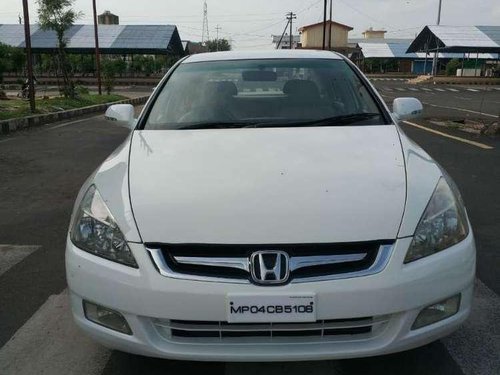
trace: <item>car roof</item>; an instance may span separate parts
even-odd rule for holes
[[[189,63],[215,61],[242,60],[261,59],[325,59],[340,60],[344,58],[337,53],[329,51],[315,50],[267,50],[265,51],[232,51],[218,52],[195,54],[190,56],[183,61],[183,63]]]

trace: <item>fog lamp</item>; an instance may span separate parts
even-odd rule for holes
[[[413,330],[432,324],[450,317],[454,315],[458,312],[460,305],[460,295],[457,295],[450,298],[440,302],[432,305],[425,308],[421,311],[413,324],[411,329]]]
[[[128,335],[132,335],[132,332],[128,324],[123,315],[115,311],[102,306],[91,303],[87,301],[83,301],[83,307],[86,318],[91,321],[95,323],[105,327]]]

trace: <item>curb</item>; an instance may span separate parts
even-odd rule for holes
[[[478,78],[470,77],[472,78],[467,77],[453,78],[435,77],[433,81],[435,85],[436,84],[441,84],[452,85],[456,84],[461,85],[486,85],[491,86],[500,85],[500,78]]]
[[[64,111],[26,117],[0,121],[0,135],[4,135],[19,130],[26,129],[73,118],[81,116],[85,114],[99,112],[104,112],[110,105],[117,104],[130,104],[135,105],[144,104],[149,98],[149,96],[140,97],[90,106]]]

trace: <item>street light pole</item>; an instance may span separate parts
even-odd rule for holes
[[[98,87],[98,91],[99,95],[102,95],[102,85],[101,81],[100,64],[100,53],[99,49],[98,28],[97,17],[96,4],[96,0],[93,0],[93,13],[94,23],[95,45],[95,50],[96,66],[96,70]]]
[[[326,31],[327,13],[327,4],[328,0],[324,0],[323,15],[323,38],[322,49],[325,50],[326,48]]]
[[[439,46],[437,40],[436,41],[436,49],[433,60],[432,72],[433,76],[436,76],[438,72],[438,62]],[[441,21],[442,1],[443,0],[439,0],[438,14],[437,19],[437,25],[439,26]]]
[[[329,29],[328,36],[329,34],[328,46],[328,50],[332,51],[332,31],[333,13],[333,0],[330,0],[329,17]]]
[[[438,12],[437,25],[440,25],[441,17],[442,4],[442,0],[439,0],[439,8]]]
[[[33,77],[33,64],[31,46],[30,28],[28,4],[27,0],[23,0],[24,25],[25,35],[25,42],[27,62],[28,84],[29,99],[30,105],[30,109],[31,113],[34,113],[36,109],[35,104],[34,80]]]

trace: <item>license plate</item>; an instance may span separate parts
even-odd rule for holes
[[[229,294],[226,299],[227,309],[227,321],[230,323],[275,323],[316,322],[316,303],[314,294],[267,295],[263,296],[253,295],[237,295]]]

